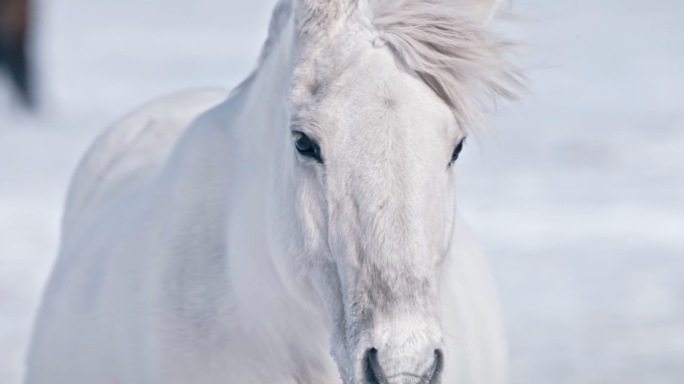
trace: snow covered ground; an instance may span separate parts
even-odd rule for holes
[[[531,46],[525,60],[531,80],[531,91],[523,103],[503,107],[491,120],[491,129],[465,151],[460,167],[461,211],[488,248],[500,284],[510,340],[514,383],[525,384],[676,384],[684,382],[684,96],[684,2],[673,0],[578,0],[570,2],[531,0],[516,0],[513,9],[519,19],[499,26]],[[231,87],[250,71],[263,41],[273,1],[204,0],[192,2],[176,0],[40,1],[39,57],[45,109],[37,118],[13,112],[0,91],[0,384],[18,384],[21,380],[22,362],[35,308],[55,254],[62,201],[71,171],[93,137],[118,117],[145,101],[170,92],[201,86]]]

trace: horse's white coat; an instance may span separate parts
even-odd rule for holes
[[[36,324],[29,361],[27,383],[217,383],[274,384],[315,383],[367,384],[366,352],[374,347],[388,383],[428,383],[420,378],[433,363],[436,349],[444,351],[442,383],[497,384],[505,382],[505,354],[494,289],[482,253],[455,216],[453,172],[447,166],[453,147],[466,133],[453,109],[422,80],[397,63],[396,53],[382,43],[363,10],[371,5],[364,0],[345,7],[345,0],[284,2],[273,15],[272,32],[257,72],[230,95],[220,91],[199,91],[169,98],[144,108],[114,126],[96,142],[77,171],[67,202],[61,250]],[[324,165],[299,156],[294,149],[291,129],[305,132],[318,141],[323,151]],[[489,18],[491,12],[486,6],[476,11],[478,23]]]

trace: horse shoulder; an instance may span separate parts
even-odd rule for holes
[[[65,214],[59,255],[51,274],[36,321],[29,355],[27,383],[55,382],[68,376],[70,366],[77,365],[90,368],[78,374],[82,381],[108,383],[122,370],[138,377],[146,376],[147,351],[136,349],[135,341],[148,337],[144,312],[148,302],[145,293],[151,281],[150,273],[156,273],[153,268],[160,258],[155,240],[162,218],[146,217],[146,197],[154,182],[154,175],[164,168],[177,142],[196,117],[226,98],[227,93],[215,91],[203,91],[182,94],[157,101],[128,116],[101,135],[91,147],[78,168],[71,185]],[[74,335],[81,335],[79,344],[73,341]],[[123,296],[132,300],[121,300]]]

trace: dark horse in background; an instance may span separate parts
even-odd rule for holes
[[[0,72],[5,72],[12,84],[20,101],[27,107],[32,107],[35,102],[31,65],[28,50],[28,41],[30,29],[30,7],[29,0],[0,0]]]

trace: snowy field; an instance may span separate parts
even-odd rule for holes
[[[489,131],[468,147],[460,164],[460,203],[462,215],[472,225],[490,253],[502,294],[512,358],[514,384],[684,384],[684,95],[684,2],[677,0],[586,0],[564,1],[516,0],[512,9],[518,18],[499,27],[530,46],[525,61],[531,81],[530,94],[519,104],[505,106],[492,117]],[[232,87],[251,70],[263,40],[273,1],[204,0],[200,1],[162,0],[40,1],[38,53],[45,108],[37,118],[11,111],[6,95],[0,90],[0,384],[20,384],[23,357],[36,307],[56,251],[62,202],[71,172],[92,138],[118,117],[146,101],[171,92],[204,86]]]

